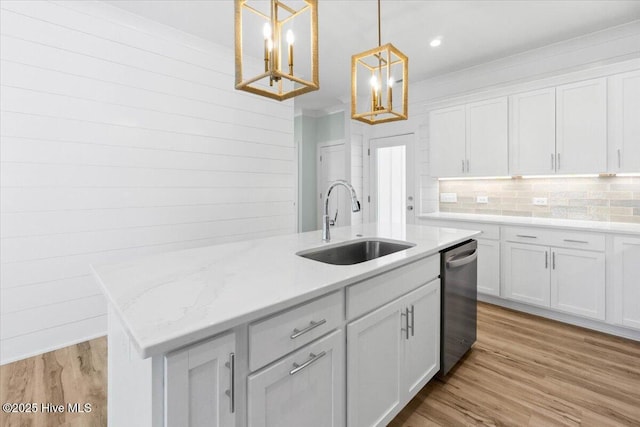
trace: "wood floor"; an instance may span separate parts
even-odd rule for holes
[[[459,426],[472,425],[517,426],[640,426],[640,342],[627,340],[486,304],[478,303],[478,339],[471,352],[444,381],[435,380],[428,384],[392,422],[391,427]]]
[[[462,363],[444,381],[435,380],[425,387],[391,423],[391,427],[462,426],[473,425],[521,426],[640,426],[640,343],[606,335],[486,304],[480,303],[478,313],[478,341]],[[0,413],[0,427],[11,427],[106,426],[106,339],[102,338],[0,367],[0,402],[92,403],[92,412],[88,414],[18,415]]]
[[[103,337],[9,364],[0,367],[0,403],[37,403],[38,413],[10,413],[0,412],[0,427],[102,427],[107,425],[107,351],[106,338]],[[64,412],[52,413],[42,413],[42,403],[49,403],[55,405],[64,405]],[[67,404],[79,403],[81,408],[86,403],[91,404],[91,412],[69,412]]]

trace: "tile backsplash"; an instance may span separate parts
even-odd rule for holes
[[[439,201],[440,212],[451,212],[536,217],[562,218],[571,219],[620,222],[640,223],[640,177],[574,177],[570,178],[547,178],[468,180],[449,180],[439,181],[439,193],[457,193],[457,202],[452,203]],[[546,198],[547,205],[533,205],[533,198]],[[478,196],[487,198],[487,203],[477,203]]]

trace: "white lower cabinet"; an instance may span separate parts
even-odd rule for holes
[[[566,312],[605,321],[605,253],[558,248],[551,248],[551,307]]]
[[[165,427],[230,427],[235,425],[235,409],[234,405],[236,397],[234,388],[235,352],[235,334],[231,333],[166,355],[165,360]]]
[[[500,295],[500,241],[481,239],[477,239],[478,249],[477,274],[477,291],[483,293],[498,296]]]
[[[615,298],[614,299],[614,322],[620,325],[632,328],[640,329],[640,238],[631,237],[615,236],[613,240],[613,286]]]
[[[505,297],[515,300],[531,304],[548,307],[550,302],[550,281],[549,258],[549,249],[545,247],[525,244],[506,242],[503,247],[503,272]]]
[[[344,426],[345,413],[344,408],[344,334],[340,329],[312,343],[279,361],[253,374],[248,377],[248,426],[253,427],[273,427],[294,426],[317,427],[337,427]]]
[[[386,425],[426,382],[434,376],[439,369],[440,320],[440,280],[435,280],[347,325],[347,421],[349,427]]]
[[[504,259],[503,266],[505,296],[511,299],[599,320],[605,320],[605,254],[600,252],[551,247],[509,242],[505,242],[503,248]]]

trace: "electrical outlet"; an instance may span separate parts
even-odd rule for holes
[[[488,196],[477,196],[476,201],[479,204],[487,204],[488,202]]]
[[[457,193],[441,193],[440,196],[440,201],[444,203],[457,203]]]
[[[534,197],[533,200],[533,205],[538,206],[547,206],[548,204],[548,199],[545,197]]]

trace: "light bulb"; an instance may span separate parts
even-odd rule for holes
[[[391,76],[388,80],[388,87],[392,88],[391,87],[393,86],[394,82],[393,76],[392,78]]]
[[[288,29],[286,35],[286,39],[288,44],[291,45],[294,43],[294,35],[292,30],[290,29]]]
[[[376,76],[374,75],[373,75],[370,80],[370,84],[374,90],[377,90],[378,88],[378,81]]]
[[[273,40],[269,38],[267,41],[268,50],[270,53],[273,49]]]
[[[439,38],[435,38],[437,39],[433,39],[430,43],[430,46],[433,47],[437,47],[441,45],[441,39]]]
[[[265,23],[263,27],[263,31],[264,39],[270,39],[271,37],[271,27],[269,23]]]

